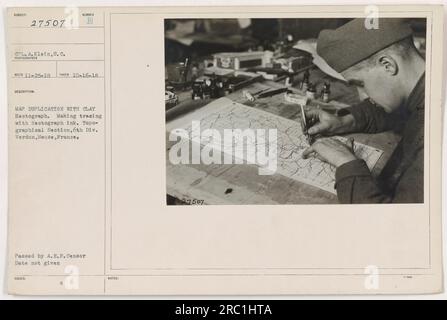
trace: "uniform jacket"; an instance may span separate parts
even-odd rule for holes
[[[373,178],[364,160],[355,160],[338,167],[336,171],[336,187],[338,198],[341,203],[423,203],[424,199],[424,141],[425,75],[423,75],[408,98],[405,105],[396,112],[389,114],[382,108],[375,105],[368,100],[347,109],[355,118],[356,132],[375,133],[390,130],[394,130],[401,134],[402,138],[395,152],[377,180]]]

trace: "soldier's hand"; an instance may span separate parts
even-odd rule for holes
[[[350,114],[341,117],[322,110],[317,108],[306,108],[306,121],[311,125],[307,132],[311,135],[317,135],[317,134],[330,136],[331,135],[343,133],[347,133],[351,132],[354,125],[354,117]]]
[[[354,146],[354,141],[351,137],[346,144],[336,139],[332,138],[322,138],[315,141],[310,147],[303,151],[302,156],[305,159],[310,156],[314,156],[321,160],[329,163],[337,167],[338,167],[346,163],[357,159],[355,155],[353,150]]]

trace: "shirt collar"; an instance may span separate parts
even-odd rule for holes
[[[425,73],[423,73],[416,85],[409,96],[406,105],[407,105],[407,109],[410,113],[416,110],[424,109],[425,105]]]

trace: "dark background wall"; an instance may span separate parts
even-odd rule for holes
[[[324,29],[334,29],[350,21],[351,19],[332,18],[278,19],[251,19],[251,23],[246,27],[241,27],[237,19],[183,19],[179,20],[171,19],[165,20],[165,58],[167,63],[183,61],[187,57],[202,57],[216,52],[233,51],[244,51],[250,49],[256,50],[257,46],[261,45],[267,50],[274,41],[284,40],[287,35],[292,35],[294,40],[317,38],[320,31]],[[407,19],[414,31],[416,36],[425,38],[426,28],[425,19]],[[187,26],[192,30],[181,30]],[[188,43],[180,40],[182,39],[189,39]]]

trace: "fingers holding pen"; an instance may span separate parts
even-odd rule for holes
[[[330,136],[338,133],[342,133],[349,130],[349,121],[345,119],[347,117],[341,117],[337,115],[318,108],[313,107],[311,108],[305,108],[305,116],[306,118],[308,131],[306,132],[310,135],[315,135]],[[348,125],[346,124],[348,121]]]

